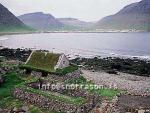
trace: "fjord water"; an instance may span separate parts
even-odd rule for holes
[[[146,57],[150,57],[150,33],[41,33],[37,34],[27,34],[13,35],[9,35],[1,36],[0,39],[0,45],[5,47],[14,48],[23,48],[42,49],[47,50],[55,52],[59,52],[67,54],[85,56],[83,57],[100,56],[131,56]]]

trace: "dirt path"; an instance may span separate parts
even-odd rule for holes
[[[109,74],[105,72],[94,72],[87,70],[82,70],[83,74],[84,72],[83,76],[89,80],[93,80],[96,84],[101,85],[108,86],[106,87],[114,86],[120,89],[126,90],[130,93],[137,95],[145,95],[150,96],[150,77],[145,77],[139,76],[123,73],[119,73],[118,75],[110,74]]]

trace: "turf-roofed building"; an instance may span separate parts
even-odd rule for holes
[[[29,69],[29,68],[35,70],[49,72],[56,72],[56,70],[61,69],[63,69],[69,67],[70,63],[69,64],[69,60],[64,54],[60,54],[45,52],[37,51],[33,51],[27,60],[25,64],[25,67]]]

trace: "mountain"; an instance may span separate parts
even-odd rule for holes
[[[150,0],[142,0],[142,1],[135,3],[129,5],[125,7],[120,11],[114,15],[109,16],[104,18],[96,23],[97,30],[98,29],[105,29],[109,30],[107,29],[118,30],[130,30],[128,29],[132,30],[136,30],[149,31],[150,29]]]
[[[45,14],[42,12],[34,12],[36,13],[31,13],[22,15],[18,17],[23,23],[33,28],[40,30],[46,30],[59,29],[63,27],[63,24],[56,19],[55,17],[50,14]]]
[[[23,22],[22,22],[15,16],[5,7],[1,4],[0,5],[0,32],[12,32],[25,31],[30,29],[26,26],[25,26]]]
[[[59,21],[64,24],[64,25],[69,27],[69,26],[73,28],[86,28],[91,26],[93,24],[91,22],[87,22],[83,21],[73,18],[58,18],[58,22]]]

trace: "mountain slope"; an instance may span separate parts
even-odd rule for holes
[[[24,22],[22,22],[16,17],[6,8],[1,4],[0,5],[0,32],[12,32],[25,31],[30,29],[22,23]]]
[[[134,3],[129,5],[125,7],[120,11],[117,14],[106,17],[101,20],[100,21],[96,23],[96,27],[99,29],[105,29],[122,30],[129,29],[136,30],[149,31],[150,29],[150,0],[143,0],[140,2]]]
[[[59,29],[63,27],[63,24],[56,19],[56,18],[49,14],[45,14],[41,12],[37,12],[35,13],[31,13],[22,15],[18,17],[22,22],[25,22],[23,23],[33,28],[41,30],[46,30]]]
[[[58,18],[58,22],[59,21],[65,25],[65,26],[69,26],[73,28],[86,28],[91,26],[92,24],[93,23],[77,20],[79,19],[71,18]]]

